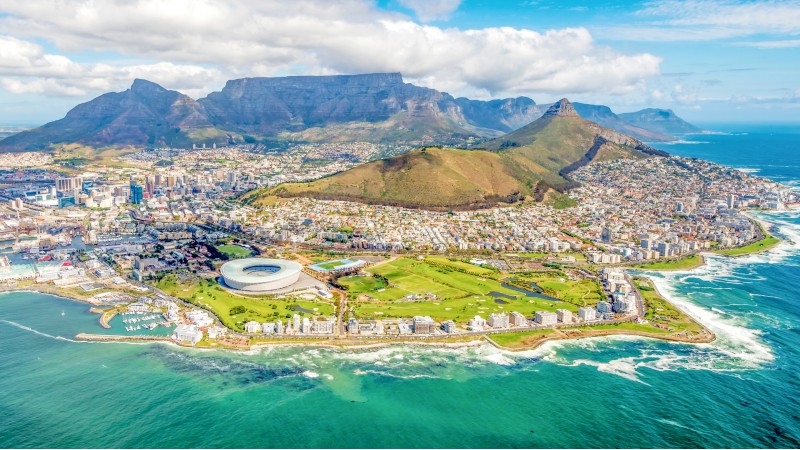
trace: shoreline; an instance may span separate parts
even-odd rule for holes
[[[723,255],[713,252],[702,252],[697,254],[701,259],[701,264],[687,269],[650,269],[623,267],[624,271],[635,270],[645,272],[641,275],[650,280],[657,294],[699,325],[707,337],[701,339],[668,335],[637,330],[621,329],[617,330],[605,329],[593,330],[591,326],[578,329],[554,329],[555,335],[543,336],[528,346],[520,348],[507,347],[499,344],[492,339],[490,334],[465,337],[470,339],[462,341],[448,342],[443,337],[441,342],[400,339],[383,339],[379,342],[358,343],[345,339],[340,343],[326,339],[283,342],[279,341],[253,344],[246,348],[220,345],[206,346],[186,346],[175,343],[167,336],[131,336],[88,333],[80,333],[74,337],[80,341],[104,342],[148,342],[172,344],[178,347],[202,350],[243,351],[257,351],[277,347],[312,347],[351,351],[368,350],[400,345],[409,346],[451,348],[462,348],[477,347],[487,344],[503,351],[518,352],[538,349],[547,342],[566,341],[615,336],[631,336],[690,344],[709,343],[714,342],[717,338],[716,334],[662,293],[646,272],[690,272],[707,265],[709,256],[714,255],[732,258],[770,251],[784,240],[779,240],[774,245],[739,255]],[[90,311],[99,315],[98,324],[104,328],[111,328],[108,322],[113,316],[107,318],[108,312],[94,308],[106,304],[102,302],[91,301],[89,297],[82,297],[63,292],[55,286],[33,284],[22,286],[0,286],[0,294],[7,292],[29,292],[52,295],[64,299],[91,305]],[[747,215],[762,228],[766,237],[772,236],[767,231],[772,223]],[[520,332],[524,333],[529,330],[515,330],[508,333]]]
[[[745,215],[762,229],[764,236],[759,240],[740,247],[735,247],[727,250],[735,250],[749,246],[768,238],[773,238],[778,240],[771,245],[761,248],[732,255],[719,252],[725,250],[709,251],[705,251],[693,254],[699,256],[701,260],[700,264],[686,268],[648,268],[629,266],[619,266],[626,270],[635,270],[649,272],[688,272],[703,267],[707,265],[709,257],[714,256],[718,256],[728,258],[738,258],[767,252],[773,249],[785,241],[785,240],[770,234],[768,230],[773,224],[765,220],[754,217],[749,213],[742,213]],[[798,207],[794,209],[800,209],[799,205]],[[657,261],[652,264],[659,263]],[[658,293],[663,297],[662,293]],[[677,260],[686,258],[684,257]]]
[[[448,342],[447,339],[459,338],[458,336],[444,337],[438,343],[435,338],[429,341],[384,338],[379,342],[360,343],[345,339],[340,343],[327,339],[281,342],[277,339],[273,342],[254,344],[246,348],[220,345],[208,346],[191,346],[181,345],[172,341],[169,336],[153,336],[149,335],[131,336],[81,332],[76,335],[74,339],[86,342],[146,343],[170,344],[177,347],[213,351],[232,351],[237,352],[256,351],[278,347],[303,347],[326,348],[345,351],[355,351],[376,349],[394,346],[410,346],[440,348],[467,348],[478,347],[487,344],[503,351],[516,352],[534,350],[551,341],[571,341],[598,337],[623,336],[632,336],[684,343],[709,343],[715,340],[717,336],[700,323],[705,332],[712,338],[700,340],[627,329],[613,330],[606,329],[592,330],[591,326],[580,328],[578,333],[575,328],[555,329],[556,336],[546,336],[529,346],[521,348],[506,347],[495,342],[489,334],[474,336],[464,336],[465,340]],[[95,307],[101,304],[60,292],[55,287],[38,285],[15,287],[6,286],[0,287],[0,294],[8,292],[29,292],[50,295],[66,300],[91,305],[89,311],[99,315],[98,324],[105,329],[111,327],[102,320],[108,313],[99,311]],[[678,307],[659,292],[660,297]],[[527,332],[519,329],[507,333]]]

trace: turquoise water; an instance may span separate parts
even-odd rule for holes
[[[800,447],[800,211],[764,215],[788,240],[769,253],[737,259],[712,258],[701,270],[656,276],[658,287],[720,336],[713,344],[687,345],[632,338],[607,338],[551,344],[533,351],[511,355],[490,347],[443,349],[404,346],[358,351],[288,348],[241,353],[185,349],[159,344],[83,343],[70,340],[77,332],[102,332],[86,305],[37,293],[0,294],[0,447],[760,447]],[[785,166],[800,166],[797,135],[788,130],[758,136],[764,147],[740,162],[725,159],[752,148],[751,137],[763,132],[752,128],[745,134],[688,137],[709,144],[683,144],[664,147],[677,154],[695,154],[790,182],[800,179],[800,171]],[[779,163],[767,153],[773,150],[781,155]]]

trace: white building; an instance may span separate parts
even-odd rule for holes
[[[186,313],[187,320],[188,319],[198,327],[204,327],[212,325],[214,321],[209,315],[206,311],[200,310],[194,310]]]
[[[316,334],[333,334],[335,331],[335,327],[336,321],[332,319],[326,319],[328,320],[316,321],[311,322],[311,333]]]
[[[570,310],[562,309],[557,309],[556,313],[557,315],[558,321],[562,322],[563,323],[572,323],[573,321],[573,314]]]
[[[510,326],[517,327],[521,327],[530,325],[529,324],[527,319],[522,313],[516,312],[511,312],[510,316],[509,321]]]
[[[217,326],[212,326],[207,329],[209,339],[215,339],[223,337],[227,334],[227,329],[223,327]]]
[[[430,316],[415,316],[413,319],[414,334],[431,334],[435,333],[436,329],[436,324]]]
[[[541,312],[536,312],[534,321],[538,323],[538,324],[547,326],[556,325],[558,321],[558,317],[555,312],[539,311]]]
[[[486,325],[486,320],[482,318],[478,315],[475,316],[475,317],[468,322],[468,328],[473,331],[483,331]]]
[[[592,321],[596,320],[597,312],[594,308],[586,307],[580,307],[578,312],[578,316],[581,320],[585,322]]]
[[[259,333],[262,331],[262,327],[260,323],[256,321],[250,321],[245,324],[244,328],[245,332],[250,333]]]
[[[625,315],[634,313],[635,307],[635,298],[633,294],[625,293],[615,293],[613,296],[614,300],[613,305],[613,311],[617,313]]]
[[[198,330],[196,326],[192,325],[181,324],[177,326],[172,335],[172,339],[178,342],[190,342],[193,346],[202,339],[203,335],[202,331]]]
[[[456,332],[456,326],[455,322],[451,320],[447,320],[447,321],[442,322],[441,327],[444,332],[448,334],[452,334]]]
[[[307,318],[302,318],[301,324],[300,327],[300,332],[304,334],[309,334],[311,331],[311,323],[309,319]]]
[[[488,322],[487,320],[488,325],[495,329],[503,329],[509,327],[509,318],[507,314],[503,313],[496,314],[492,313],[489,317]]]
[[[275,329],[276,329],[275,323],[269,322],[264,322],[266,323],[262,323],[261,327],[264,334],[271,334],[275,333]]]

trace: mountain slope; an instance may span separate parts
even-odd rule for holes
[[[628,122],[636,126],[661,133],[674,135],[678,134],[695,133],[700,132],[700,129],[680,118],[671,110],[648,108],[636,112],[619,114],[619,117]]]
[[[552,189],[562,192],[574,186],[567,173],[589,162],[625,158],[636,159],[664,153],[646,146],[636,139],[599,126],[580,118],[567,100],[563,99],[552,106],[541,118],[514,132],[489,142],[481,150],[439,149],[433,148],[416,150],[397,157],[371,162],[338,174],[308,183],[285,184],[271,189],[256,190],[242,197],[243,202],[256,204],[268,196],[291,197],[309,197],[321,199],[343,200],[431,209],[468,209],[489,207],[502,203],[513,203],[526,198],[540,200]]]
[[[189,97],[175,91],[167,90],[149,81],[136,79],[129,90],[118,93],[107,93],[93,100],[75,107],[64,118],[35,129],[24,131],[0,141],[0,149],[10,151],[38,150],[46,148],[54,143],[78,143],[91,146],[128,145],[185,145],[192,140],[187,133],[213,129],[202,106]]]
[[[197,101],[148,81],[136,79],[129,90],[105,94],[72,109],[63,119],[0,140],[0,151],[46,150],[58,145],[76,143],[91,147],[118,146],[166,146],[189,147],[193,144],[221,144],[260,140],[327,142],[365,141],[387,143],[464,145],[501,136],[541,117],[550,105],[539,105],[525,97],[486,101],[455,98],[446,93],[404,82],[399,72],[359,75],[313,76],[264,78],[247,78],[229,81],[222,90]],[[575,106],[584,117],[619,131],[647,141],[671,140],[669,136],[627,122],[605,107],[579,104]],[[660,128],[665,125],[640,111],[634,118]],[[677,123],[680,119],[674,116],[669,123]]]
[[[648,142],[664,142],[673,141],[676,139],[668,133],[662,133],[631,124],[613,112],[609,107],[602,105],[594,105],[575,102],[573,104],[577,113],[583,118],[590,121],[614,130]]]

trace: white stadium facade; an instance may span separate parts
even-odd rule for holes
[[[225,285],[234,289],[253,292],[268,292],[286,288],[297,282],[302,271],[302,266],[296,262],[283,260],[260,258],[245,258],[227,262],[222,266],[220,271]]]

